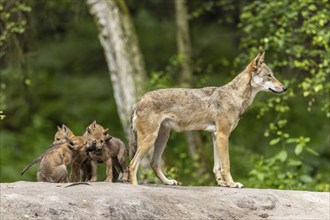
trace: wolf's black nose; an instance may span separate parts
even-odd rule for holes
[[[287,89],[288,88],[284,86],[282,89],[283,89],[283,91],[284,93]]]

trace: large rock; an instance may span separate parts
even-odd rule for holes
[[[235,189],[215,187],[195,187],[173,186],[145,185],[134,186],[129,184],[100,182],[83,185],[58,184],[35,182],[17,182],[13,183],[1,183],[1,219],[97,219],[330,219],[330,192],[289,191],[264,189]]]

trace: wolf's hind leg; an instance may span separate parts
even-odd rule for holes
[[[166,146],[166,144],[168,140],[170,132],[170,129],[166,127],[162,126],[161,126],[160,130],[159,130],[157,139],[155,145],[155,147],[153,155],[151,162],[151,166],[154,171],[156,175],[164,184],[169,185],[176,185],[178,184],[176,180],[171,180],[167,178],[164,174],[161,169],[161,157],[163,153]]]
[[[154,146],[155,141],[157,137],[158,130],[157,128],[156,132],[149,134],[151,133],[144,135],[143,133],[139,132],[137,134],[138,139],[138,143],[137,150],[134,157],[133,158],[130,163],[130,178],[131,184],[137,185],[138,184],[137,177],[137,171],[141,161],[146,155],[150,149]]]

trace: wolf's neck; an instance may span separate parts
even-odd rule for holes
[[[238,97],[237,101],[238,100],[240,100],[238,104],[240,104],[242,108],[241,109],[241,114],[251,105],[258,91],[254,90],[251,84],[251,75],[246,68],[244,71],[239,74],[230,82],[226,85],[231,89],[233,97]]]

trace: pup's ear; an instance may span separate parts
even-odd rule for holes
[[[108,128],[103,130],[103,134],[106,135],[108,132]]]
[[[96,121],[95,119],[92,123],[92,127],[96,128]]]
[[[72,140],[68,140],[68,146],[71,150],[72,148],[73,150],[74,144]]]
[[[265,53],[263,52],[264,53],[259,53],[248,66],[249,72],[255,72],[260,66],[264,61],[264,57]]]
[[[61,127],[57,126],[58,131],[61,131]]]
[[[92,132],[89,126],[88,128],[87,126],[86,131],[88,134],[92,134]]]
[[[108,134],[107,133],[105,140],[107,142],[109,142],[113,137]]]
[[[63,124],[62,126],[62,130],[66,132],[70,130],[67,126]]]

